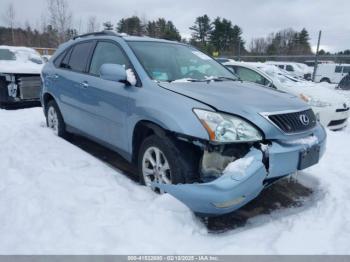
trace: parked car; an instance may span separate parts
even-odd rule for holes
[[[252,83],[242,83],[225,67],[208,56],[186,44],[151,38],[124,36],[107,31],[79,36],[61,46],[42,71],[43,84],[42,103],[48,126],[59,136],[63,137],[69,132],[80,134],[111,148],[138,167],[141,183],[159,193],[167,192],[184,203],[197,214],[206,215],[224,214],[237,209],[251,201],[268,185],[281,178],[316,164],[325,150],[326,132],[318,122],[311,108],[295,96],[270,89],[264,89]]]
[[[268,62],[264,62],[269,65],[273,65],[285,70],[294,76],[297,77],[308,80],[311,80],[312,72],[312,70],[306,65],[301,63],[291,62],[268,61],[267,61]]]
[[[0,107],[19,106],[40,104],[40,94],[41,84],[40,73],[42,68],[43,62],[39,54],[33,49],[24,47],[0,46]]]
[[[333,83],[338,84],[350,71],[350,64],[342,64],[328,63],[326,64],[319,64],[316,71],[315,78],[315,82],[322,82]]]
[[[338,130],[343,128],[347,125],[347,121],[349,116],[349,105],[347,99],[343,96],[339,94],[334,90],[330,90],[312,82],[298,79],[291,76],[286,72],[274,66],[263,64],[265,63],[250,63],[228,62],[223,64],[232,69],[242,80],[256,83],[266,87],[271,87],[281,91],[287,92],[296,95],[308,103],[312,108],[322,125],[332,130]]]

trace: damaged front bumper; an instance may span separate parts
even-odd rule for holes
[[[304,139],[280,141],[272,141],[270,145],[264,149],[260,150],[253,148],[243,157],[233,162],[224,170],[223,175],[212,181],[207,183],[180,184],[176,185],[154,183],[154,186],[158,187],[169,193],[188,206],[194,212],[201,215],[219,215],[229,213],[240,208],[258,196],[263,189],[272,181],[313,165],[317,163],[322,156],[325,150],[326,140],[326,134],[324,129],[318,125],[311,136]]]
[[[40,105],[40,98],[41,84],[40,75],[35,75],[13,74],[8,74],[0,73],[0,105],[6,107],[23,107],[35,105]]]

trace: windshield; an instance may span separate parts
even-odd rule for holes
[[[15,54],[8,49],[0,49],[0,60],[16,60],[16,58]]]
[[[226,68],[205,54],[189,46],[174,43],[130,41],[128,42],[130,46],[148,74],[153,80],[170,82],[175,81],[205,81],[213,79],[222,80],[236,80],[237,78]]]

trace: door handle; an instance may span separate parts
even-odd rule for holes
[[[81,87],[86,88],[89,86],[88,82],[86,81],[84,81],[80,83]]]
[[[57,80],[59,77],[59,75],[55,74],[51,75],[48,75],[48,79],[49,78],[53,80]]]

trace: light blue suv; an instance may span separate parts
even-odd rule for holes
[[[48,125],[59,136],[65,136],[67,132],[80,134],[116,151],[126,159],[138,166],[141,183],[159,193],[169,192],[199,215],[219,215],[234,211],[256,197],[266,186],[283,177],[316,164],[324,152],[326,140],[325,130],[317,121],[310,107],[292,95],[259,87],[254,84],[240,81],[226,68],[203,53],[185,44],[152,38],[123,36],[107,31],[80,36],[62,45],[42,71],[43,88],[41,99]]]

